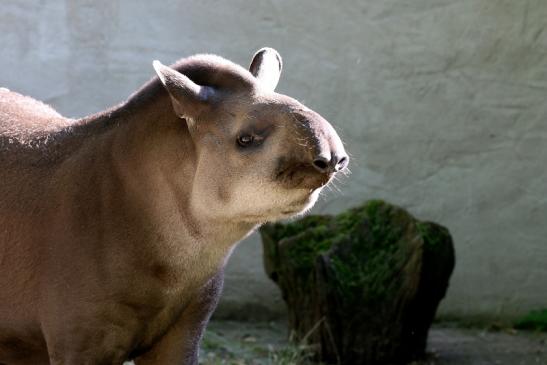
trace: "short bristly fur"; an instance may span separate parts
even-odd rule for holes
[[[274,92],[281,68],[281,59],[275,50],[265,48],[255,54],[250,72],[222,58],[208,54],[185,58],[171,68],[154,61],[157,76],[122,104],[101,113],[78,120],[66,119],[43,103],[0,88],[0,298],[0,364],[119,364],[131,358],[138,364],[196,364],[200,337],[221,292],[224,266],[234,245],[261,223],[297,215],[312,206],[321,190],[337,172],[345,168],[348,160],[339,137],[327,121],[292,98]]]

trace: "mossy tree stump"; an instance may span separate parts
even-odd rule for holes
[[[279,285],[288,307],[290,328],[299,340],[305,340],[316,347],[317,360],[332,364],[358,364],[363,365],[404,364],[424,355],[428,331],[432,323],[438,304],[445,294],[454,265],[454,251],[451,237],[447,229],[434,223],[418,221],[404,210],[381,201],[369,201],[360,207],[349,210],[337,216],[309,216],[289,224],[270,224],[260,228],[264,249],[264,259],[267,275]]]

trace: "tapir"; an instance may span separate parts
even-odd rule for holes
[[[0,365],[80,365],[119,364],[132,360],[137,365],[175,364],[196,365],[201,336],[221,294],[224,268],[235,245],[261,224],[299,215],[311,208],[322,190],[350,161],[339,136],[326,119],[291,97],[275,92],[282,68],[281,56],[272,48],[263,48],[253,56],[249,70],[218,56],[206,54],[187,57],[168,67],[155,60],[153,66],[157,75],[122,103],[104,111],[79,119],[65,118],[47,105],[4,88],[0,89]]]

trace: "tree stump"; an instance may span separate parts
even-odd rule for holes
[[[315,349],[315,359],[330,364],[355,364],[364,365],[405,364],[425,355],[427,335],[440,300],[444,297],[455,262],[452,239],[447,229],[435,223],[418,221],[403,209],[375,199],[336,216],[310,216],[288,224],[268,224],[260,229],[264,250],[264,261],[267,274],[280,288],[288,307],[289,325],[297,340],[304,340]]]

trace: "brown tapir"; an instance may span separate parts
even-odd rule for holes
[[[281,70],[281,58],[275,50],[266,47],[255,54],[249,71],[216,55],[199,55],[181,60],[171,68],[154,61],[158,77],[151,80],[125,102],[106,111],[78,120],[66,119],[43,103],[0,88],[0,365],[33,364],[120,364],[132,358],[137,364],[196,364],[199,344],[205,326],[217,302],[222,286],[223,268],[236,243],[262,223],[300,214],[313,205],[323,187],[348,164],[348,157],[338,135],[326,120],[294,99],[274,92]]]

